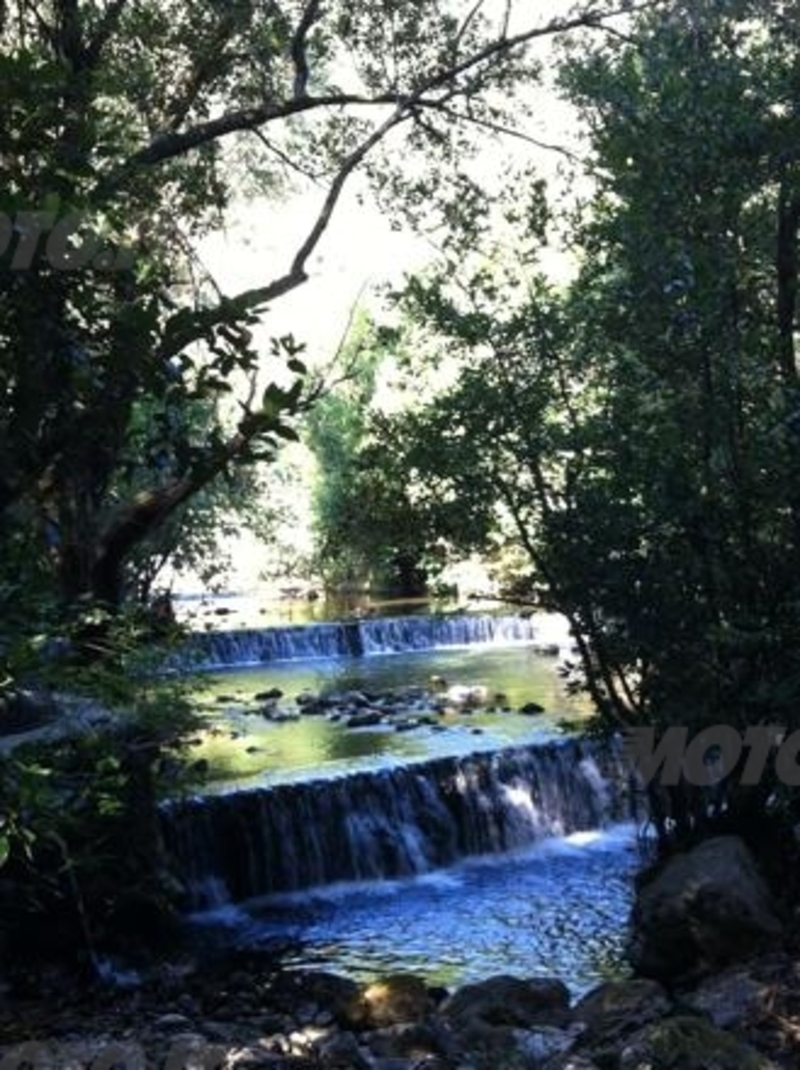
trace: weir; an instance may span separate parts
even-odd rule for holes
[[[544,838],[598,828],[633,816],[627,771],[614,751],[586,741],[569,740],[458,757],[441,758],[373,772],[170,801],[162,806],[161,819],[166,846],[190,894],[192,909],[338,882],[395,878],[426,873],[471,856],[497,854],[524,848]]]
[[[490,643],[504,646],[542,641],[542,625],[534,618],[517,615],[451,614],[368,619],[293,626],[203,633],[193,636],[189,645],[190,656],[202,667],[213,668],[236,665],[253,665],[279,661],[319,658],[347,657]]]

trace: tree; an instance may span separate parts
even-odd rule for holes
[[[534,73],[524,48],[533,39],[581,26],[603,26],[602,8],[510,31],[511,7],[495,22],[467,5],[461,18],[435,0],[420,5],[387,0],[353,10],[350,4],[215,2],[129,4],[126,0],[54,0],[40,5],[21,0],[1,8],[5,112],[0,144],[3,172],[3,271],[0,310],[3,473],[0,477],[0,524],[6,542],[26,534],[28,554],[45,576],[55,574],[61,597],[71,604],[86,596],[117,606],[125,593],[125,568],[134,550],[205,487],[231,467],[273,457],[282,439],[294,437],[293,421],[317,396],[291,337],[273,341],[273,356],[285,365],[283,376],[254,389],[262,356],[252,339],[263,309],[306,280],[308,260],[320,241],[350,175],[404,127],[411,147],[451,163],[464,148],[464,125],[510,123],[504,103],[515,82]],[[227,297],[197,277],[191,242],[220,221],[245,173],[275,192],[295,172],[312,173],[324,186],[322,202],[287,269],[249,291]],[[248,397],[235,403],[232,427],[216,408],[237,376],[253,384]],[[206,407],[207,424],[200,429],[183,414],[198,402]]]
[[[314,538],[319,571],[331,587],[361,587],[411,597],[425,593],[432,547],[439,536],[441,525],[432,525],[428,510],[418,507],[403,453],[379,434],[386,425],[379,395],[379,386],[390,396],[399,397],[398,364],[404,361],[398,330],[387,328],[379,329],[367,313],[357,315],[345,340],[339,360],[344,370],[341,382],[316,404],[306,421],[305,436],[316,464],[312,501]]]
[[[763,722],[796,726],[800,687],[798,558],[797,329],[797,139],[798,41],[795,6],[709,3],[674,3],[636,18],[626,32],[599,49],[581,47],[565,61],[561,80],[588,128],[593,192],[576,212],[570,239],[581,257],[579,275],[563,294],[528,273],[525,301],[498,283],[499,268],[415,281],[408,294],[417,315],[466,357],[458,384],[403,427],[431,460],[428,482],[438,478],[465,503],[493,501],[498,523],[509,517],[531,564],[531,595],[568,615],[581,653],[585,680],[606,725],[732,724],[740,728]],[[694,834],[713,822],[747,828],[786,798],[773,773],[753,790],[728,777],[710,798],[682,783],[655,811],[661,833]]]

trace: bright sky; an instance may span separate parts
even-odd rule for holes
[[[361,175],[351,176],[328,228],[309,264],[309,282],[274,304],[265,320],[270,336],[290,332],[307,343],[312,360],[325,362],[338,344],[354,303],[365,299],[374,284],[399,280],[404,272],[419,269],[435,255],[430,245],[408,233],[393,231],[373,203]],[[204,241],[200,254],[226,292],[262,285],[287,270],[293,254],[306,236],[326,192],[322,189],[279,204],[266,200],[243,204],[232,227]],[[553,68],[551,39],[545,37],[531,45],[545,60],[545,85],[531,89],[527,97],[534,104],[536,116],[528,133],[544,143],[575,148],[576,127],[574,114],[546,83]],[[527,162],[534,160],[544,176],[555,182],[556,167],[563,159],[557,152],[537,149],[528,142],[507,138],[482,152],[477,166],[489,177],[508,161]],[[532,11],[538,23],[569,14],[573,0],[520,0],[512,5],[511,33],[530,23]],[[496,14],[505,10],[505,0],[485,0],[484,10]],[[454,10],[467,12],[474,4],[454,0]],[[553,253],[552,270],[563,275],[564,266]]]

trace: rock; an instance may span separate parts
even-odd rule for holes
[[[533,653],[539,656],[552,657],[558,657],[560,653],[560,646],[556,643],[534,643],[531,648]]]
[[[358,999],[351,1004],[349,1014],[350,1022],[354,1027],[364,1029],[379,1029],[398,1024],[420,1022],[427,1018],[434,1010],[434,1003],[423,981],[413,975],[395,974],[369,984],[362,990]]]
[[[234,1043],[237,1038],[238,1031],[236,1026],[230,1023],[222,1023],[214,1021],[204,1021],[202,1027],[204,1036],[211,1041],[229,1044]]]
[[[575,1037],[572,1030],[543,1025],[527,1030],[503,1026],[493,1026],[474,1018],[455,1038],[460,1054],[456,1059],[451,1059],[449,1065],[465,1070],[492,1070],[506,1068],[517,1070],[539,1070],[547,1060],[564,1053],[574,1045]]]
[[[200,1013],[200,1008],[196,999],[188,993],[181,993],[174,1002],[181,1012],[188,1015],[196,1015]]]
[[[331,705],[336,705],[349,707],[362,708],[369,707],[372,703],[372,699],[362,692],[358,691],[349,691],[332,693],[326,696],[327,702]]]
[[[283,974],[280,979],[281,990],[280,995],[281,1009],[292,1013],[300,1000],[312,1001],[319,1007],[329,1011],[340,1025],[348,1029],[354,1005],[360,1004],[361,994],[361,986],[353,981],[335,974],[322,971]]]
[[[549,1059],[565,1053],[575,1045],[576,1033],[574,1029],[564,1029],[548,1026],[543,1026],[533,1030],[513,1030],[513,1037],[517,1052],[532,1066],[539,1067]]]
[[[295,702],[301,713],[305,715],[321,715],[327,712],[333,704],[326,698],[314,694],[308,691],[305,691],[295,696]]]
[[[395,1058],[376,1058],[369,1061],[370,1070],[438,1070],[441,1064],[437,1061],[432,1061],[427,1058],[422,1060]]]
[[[449,1033],[434,1021],[390,1026],[363,1036],[364,1043],[375,1056],[395,1058],[421,1058],[437,1056],[454,1057],[455,1049],[452,1038]]]
[[[518,709],[518,713],[524,715],[528,716],[541,714],[545,712],[544,707],[534,702],[526,703]]]
[[[776,1064],[734,1038],[699,1018],[680,1016],[665,1019],[647,1026],[628,1041],[620,1052],[618,1070],[777,1070]]]
[[[180,1029],[185,1030],[193,1024],[190,1018],[182,1014],[176,1013],[169,1013],[160,1017],[153,1022],[153,1027],[157,1029]]]
[[[771,993],[770,987],[756,980],[746,969],[736,969],[704,979],[696,989],[683,998],[683,1003],[691,1010],[707,1017],[715,1027],[723,1029],[741,1026],[755,1014],[764,1015],[770,1010],[767,1006]]]
[[[382,716],[378,711],[372,710],[365,710],[365,711],[352,714],[346,719],[345,726],[348,728],[356,728],[373,727],[382,724]]]
[[[648,1024],[669,1014],[673,1008],[667,993],[658,982],[646,978],[604,983],[589,993],[574,1006],[571,1012],[571,1020],[582,1029],[580,1040],[580,1049],[588,1049],[602,1061],[620,1049],[624,1040]]]
[[[600,1070],[597,1063],[593,1061],[587,1056],[580,1053],[564,1053],[556,1056],[550,1059],[544,1064],[543,1070]]]
[[[639,1028],[653,1020],[668,1015],[672,1009],[672,1003],[663,987],[658,982],[648,979],[633,979],[604,983],[593,990],[576,1003],[571,1012],[572,1021],[582,1022],[589,1029],[604,1029],[608,1023],[624,1020]]]
[[[441,1005],[441,1016],[457,1030],[477,1022],[492,1026],[508,1026],[525,1029],[535,1025],[544,1024],[560,1026],[566,1021],[569,1003],[569,991],[560,980],[553,978],[535,978],[523,980],[512,976],[498,975],[486,980],[460,988]]]
[[[320,1007],[314,1002],[305,1002],[298,1005],[294,1008],[294,1017],[296,1022],[302,1026],[311,1025],[320,1013]]]
[[[738,837],[726,836],[707,840],[688,852],[675,855],[638,892],[632,915],[633,931],[628,955],[637,973],[647,977],[670,980],[702,975],[746,958],[757,950],[774,945],[781,937],[782,928],[770,895],[746,846]]]
[[[282,699],[284,693],[280,688],[274,687],[263,691],[259,692],[254,695],[253,698],[255,702],[265,702]]]
[[[353,1035],[347,1032],[341,1032],[321,1039],[314,1044],[314,1050],[319,1058],[320,1066],[328,1070],[370,1070],[370,1063],[361,1052],[358,1044]]]

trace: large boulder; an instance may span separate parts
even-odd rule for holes
[[[749,851],[738,837],[726,836],[707,840],[688,852],[675,855],[638,892],[632,915],[632,933],[628,956],[637,974],[667,981],[701,976],[747,958],[754,953],[779,942],[782,928],[774,903]]]
[[[672,1017],[647,1026],[628,1041],[620,1053],[618,1070],[777,1070],[776,1064],[733,1037],[697,1017]]]

